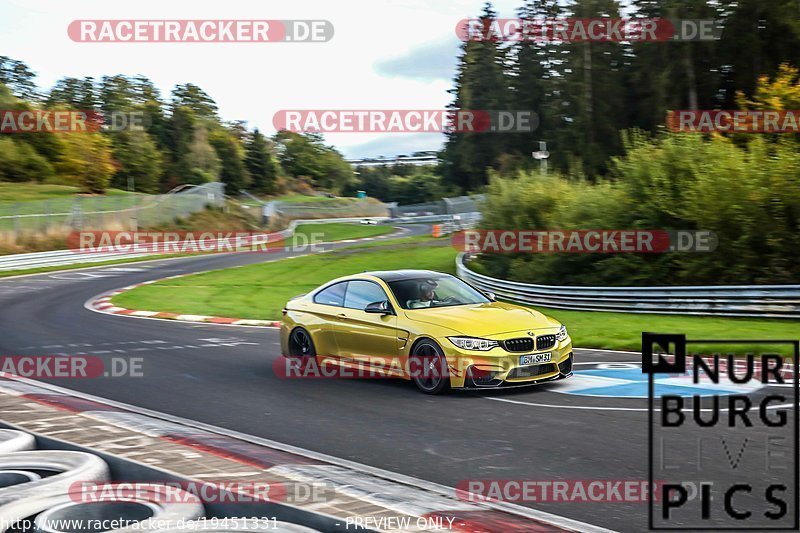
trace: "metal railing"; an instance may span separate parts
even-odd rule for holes
[[[495,293],[499,298],[517,303],[558,309],[636,313],[718,316],[800,318],[800,285],[726,286],[627,287],[556,286],[532,284],[503,280],[474,272],[467,265],[471,254],[461,252],[456,259],[456,268],[458,276],[480,289]]]

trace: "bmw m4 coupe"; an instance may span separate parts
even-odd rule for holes
[[[436,394],[452,388],[481,389],[532,385],[566,378],[572,375],[573,357],[571,340],[564,325],[532,309],[496,301],[494,295],[484,292],[449,274],[422,270],[399,270],[366,272],[332,280],[309,293],[290,300],[284,308],[281,326],[281,346],[283,355],[289,358],[310,358],[343,368],[369,369],[372,375],[403,378],[412,381],[423,393]]]

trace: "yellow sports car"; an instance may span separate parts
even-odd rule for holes
[[[495,301],[494,295],[477,289],[452,275],[426,270],[399,270],[367,272],[335,279],[306,294],[290,300],[284,308],[281,326],[281,346],[283,355],[292,360],[302,358],[349,370],[357,369],[362,375],[396,377],[412,380],[423,393],[436,394],[451,388],[480,389],[531,385],[565,378],[572,375],[573,357],[571,340],[564,325],[532,309]]]

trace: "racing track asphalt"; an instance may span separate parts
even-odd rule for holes
[[[289,380],[276,377],[271,363],[279,356],[278,330],[141,319],[103,314],[84,309],[84,303],[93,296],[123,286],[172,275],[254,263],[293,255],[284,251],[266,256],[252,253],[192,257],[0,280],[0,355],[95,355],[99,357],[142,357],[145,377],[51,381],[67,388],[230,429],[454,487],[466,479],[524,479],[533,480],[578,479],[647,480],[647,416],[645,399],[581,397],[553,392],[554,385],[488,393],[458,392],[435,398],[418,393],[409,383],[397,380]],[[619,531],[646,530],[647,507],[646,503],[518,503]],[[578,363],[637,362],[639,355],[576,349]],[[408,226],[414,235],[429,231],[428,226]],[[758,465],[742,464],[741,473],[755,472]]]

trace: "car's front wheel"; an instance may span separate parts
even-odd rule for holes
[[[427,394],[440,394],[448,390],[450,386],[450,380],[446,358],[440,347],[431,340],[423,339],[414,345],[409,361],[409,368],[412,380],[420,391]]]
[[[314,357],[316,354],[313,341],[308,331],[301,327],[298,327],[293,330],[289,338],[289,355],[292,357]]]

